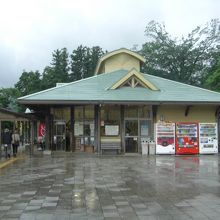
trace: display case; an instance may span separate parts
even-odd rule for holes
[[[176,154],[198,154],[199,152],[199,146],[198,127],[198,123],[176,123]]]
[[[218,153],[218,146],[217,129],[217,124],[215,123],[200,123],[199,126],[199,137],[200,143],[199,150],[200,154],[211,154]]]
[[[156,154],[175,154],[175,123],[170,123],[163,122],[159,123],[156,123]]]

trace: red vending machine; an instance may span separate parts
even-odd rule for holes
[[[199,147],[198,128],[198,123],[188,123],[178,122],[180,123],[176,123],[176,154],[198,154],[199,152]]]

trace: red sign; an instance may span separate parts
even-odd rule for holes
[[[44,122],[40,122],[39,124],[38,131],[38,136],[41,137],[45,136],[45,123]]]

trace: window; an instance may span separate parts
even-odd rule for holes
[[[120,110],[120,106],[103,106],[101,109],[101,136],[116,136],[120,135],[120,121],[121,117]]]

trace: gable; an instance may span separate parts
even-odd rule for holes
[[[145,59],[141,55],[137,53],[124,48],[117,50],[111,52],[104,55],[100,58],[96,67],[95,74],[95,75],[103,73],[107,73],[121,69],[129,70],[133,68],[135,68],[139,71],[142,64],[145,63]]]
[[[135,69],[130,70],[125,76],[111,86],[109,89],[116,89],[126,86],[124,87],[129,87],[133,88],[137,87],[141,87],[149,89],[155,91],[160,90],[149,81],[139,72]]]

